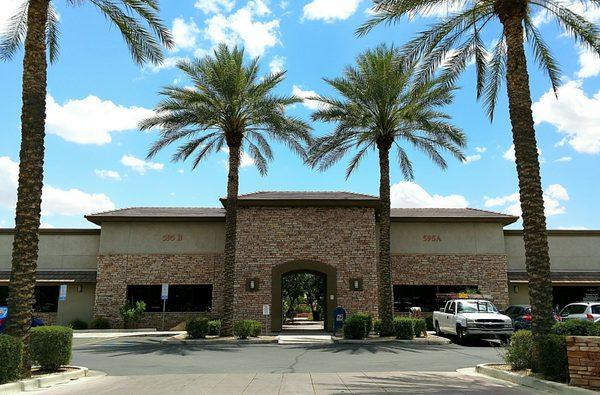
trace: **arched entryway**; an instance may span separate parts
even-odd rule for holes
[[[336,275],[336,269],[332,266],[317,262],[309,261],[292,261],[276,266],[272,269],[272,316],[271,330],[275,332],[281,332],[283,322],[282,299],[282,280],[284,275],[295,272],[303,272],[316,273],[325,276],[326,291],[325,296],[324,326],[327,331],[333,331],[333,323],[331,315],[337,304]]]

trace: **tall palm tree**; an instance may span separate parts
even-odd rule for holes
[[[331,133],[317,139],[309,152],[309,164],[323,171],[340,160],[343,155],[352,150],[357,150],[346,170],[346,178],[355,170],[367,152],[378,150],[380,171],[380,196],[381,202],[378,269],[379,315],[382,321],[382,335],[393,333],[393,312],[390,245],[390,176],[389,157],[391,149],[396,148],[398,156],[398,163],[405,178],[410,180],[414,178],[412,163],[407,152],[407,146],[422,151],[437,165],[444,169],[448,166],[441,152],[448,152],[463,161],[461,148],[465,146],[465,136],[461,131],[448,122],[449,116],[440,110],[442,106],[450,103],[453,98],[453,89],[448,87],[444,80],[434,79],[421,83],[415,82],[412,67],[406,67],[398,50],[383,45],[357,56],[356,66],[347,66],[342,77],[324,80],[343,98],[315,97],[323,106],[312,115],[313,120],[337,123],[336,128]]]
[[[600,29],[559,0],[468,0],[459,2],[454,0],[374,0],[374,16],[357,30],[361,36],[380,23],[395,24],[404,16],[430,12],[441,7],[454,8],[458,6],[460,10],[428,28],[406,44],[404,49],[409,61],[420,62],[419,71],[423,77],[428,78],[441,64],[450,81],[456,79],[469,63],[474,58],[477,78],[477,97],[483,99],[489,116],[492,121],[498,92],[504,77],[506,78],[512,134],[514,144],[524,231],[526,266],[529,278],[529,294],[533,312],[532,333],[537,340],[552,327],[552,289],[545,214],[538,153],[531,106],[532,105],[524,42],[529,42],[533,50],[535,62],[548,74],[555,93],[560,81],[560,70],[532,17],[535,12],[541,12],[554,19],[563,30],[578,42],[596,53],[600,54]],[[494,33],[494,21],[499,36],[491,51],[487,51],[481,35],[485,32]],[[600,1],[592,0],[588,4],[600,5]]]
[[[10,278],[8,307],[10,312],[8,332],[23,339],[25,343],[25,353],[23,363],[24,375],[30,375],[29,338],[36,275],[43,176],[47,71],[47,56],[51,63],[57,59],[59,48],[58,16],[50,0],[25,0],[19,10],[11,19],[8,28],[0,39],[0,60],[10,60],[24,43],[25,50],[23,64],[21,131],[22,137],[21,143],[14,239],[12,255],[12,269]],[[170,34],[157,15],[159,11],[157,0],[65,0],[68,5],[77,6],[88,2],[94,5],[113,23],[118,27],[136,63],[141,64],[147,62],[160,63],[163,59],[161,45],[172,46]]]
[[[233,306],[235,275],[236,230],[240,156],[245,148],[254,161],[258,170],[264,176],[267,172],[267,162],[273,158],[272,151],[267,138],[283,143],[302,158],[306,156],[304,145],[311,142],[310,127],[302,120],[285,114],[285,107],[303,101],[295,96],[279,96],[272,92],[283,80],[286,72],[272,73],[261,78],[259,74],[259,58],[245,62],[243,49],[237,47],[231,48],[221,43],[212,55],[190,61],[180,61],[177,66],[193,81],[193,88],[170,86],[165,87],[160,93],[164,98],[155,109],[156,115],[141,122],[140,129],[145,130],[160,126],[160,136],[149,151],[148,158],[152,158],[161,150],[175,142],[182,142],[171,159],[175,162],[193,158],[193,169],[209,155],[227,147],[229,154],[226,204],[223,306],[222,319],[222,335],[229,336],[233,330]]]

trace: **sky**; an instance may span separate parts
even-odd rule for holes
[[[381,43],[399,46],[452,10],[437,9],[391,26],[379,27],[366,37],[357,38],[353,31],[369,17],[370,0],[161,0],[161,17],[171,29],[176,43],[161,65],[136,66],[118,33],[87,0],[81,6],[69,6],[67,0],[53,0],[61,23],[61,52],[58,61],[49,67],[47,106],[45,173],[42,210],[42,227],[95,227],[83,218],[85,214],[133,206],[216,207],[226,192],[227,152],[216,153],[193,170],[190,163],[170,161],[174,149],[167,149],[151,160],[146,159],[147,150],[158,135],[156,131],[140,132],[137,122],[152,114],[163,85],[188,86],[192,84],[174,67],[177,60],[205,56],[220,42],[243,45],[248,56],[260,58],[261,72],[287,70],[286,78],[276,91],[303,97],[334,94],[322,78],[338,76],[362,52]],[[545,15],[537,12],[533,17],[560,64],[563,74],[557,99],[545,74],[537,68],[528,49],[534,117],[539,148],[548,227],[554,229],[599,229],[600,107],[600,59],[574,43]],[[505,88],[503,84],[493,124],[486,116],[483,105],[475,98],[474,67],[469,66],[459,81],[455,101],[445,109],[468,137],[465,163],[448,156],[449,169],[442,171],[421,154],[409,149],[415,170],[415,181],[406,183],[397,165],[391,168],[393,207],[472,207],[519,215],[518,188]],[[248,154],[243,155],[240,173],[240,193],[270,190],[341,190],[377,195],[379,181],[377,155],[373,152],[347,181],[344,173],[349,157],[323,173],[306,167],[301,159],[284,147],[274,143],[275,159],[270,163],[268,176],[261,177]],[[14,227],[20,127],[22,52],[9,62],[0,62],[0,227]],[[4,30],[8,20],[23,0],[0,0],[0,31]],[[290,114],[309,120],[316,103],[307,100],[288,109]],[[575,3],[567,5],[598,24],[600,10]],[[316,136],[331,131],[332,125],[311,122]],[[484,41],[492,46],[499,32],[497,25],[484,35]]]

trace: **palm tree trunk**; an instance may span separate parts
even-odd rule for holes
[[[523,39],[522,15],[513,15],[501,19],[506,37],[507,51],[507,85],[510,115],[514,144],[524,231],[524,237],[526,264],[529,280],[529,295],[532,308],[532,335],[538,339],[550,331],[552,324],[552,285],[550,277],[550,264],[544,208],[543,192],[541,182],[540,169],[534,125],[531,107],[532,105]]]
[[[46,26],[49,4],[48,0],[30,0],[28,10],[27,33],[25,43],[25,52],[23,65],[22,112],[21,118],[22,138],[19,157],[20,161],[14,237],[12,256],[12,269],[10,279],[8,305],[10,316],[7,329],[8,333],[23,338],[24,344],[23,375],[28,378],[31,374],[31,362],[29,354],[29,337],[33,308],[38,252],[38,246],[43,178],[46,96],[46,75],[47,71],[46,54]]]
[[[225,247],[224,270],[223,306],[221,336],[231,336],[233,332],[234,304],[235,268],[236,250],[236,238],[237,208],[239,181],[240,146],[229,146],[229,165],[227,189],[226,217],[225,226]]]
[[[378,270],[379,316],[381,320],[381,336],[385,336],[393,334],[393,302],[392,289],[391,266],[390,237],[390,191],[389,158],[389,147],[383,146],[386,144],[379,144],[380,182],[380,198],[381,202],[379,223],[380,221]]]

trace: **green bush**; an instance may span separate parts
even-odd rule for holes
[[[554,334],[568,336],[591,336],[595,333],[597,324],[593,323],[592,321],[582,320],[567,320],[569,321],[559,322],[553,325],[552,331]]]
[[[254,320],[243,320],[234,323],[234,334],[237,338],[242,339],[246,339],[256,333],[256,325],[258,322]]]
[[[417,337],[424,337],[426,333],[427,329],[427,325],[425,319],[415,318],[413,318],[413,327],[414,335]]]
[[[194,339],[205,338],[208,333],[209,327],[209,322],[208,318],[202,317],[196,317],[191,319],[186,322],[186,329],[190,338]]]
[[[414,338],[414,328],[413,319],[405,317],[395,317],[393,323],[394,329],[394,333],[397,339],[401,339],[410,340]]]
[[[365,337],[368,337],[369,333],[373,330],[373,321],[372,316],[366,313],[355,313],[354,316],[358,317],[363,320],[365,327]]]
[[[208,322],[208,335],[217,336],[219,336],[221,331],[221,321],[219,320],[212,320]]]
[[[119,311],[124,323],[125,329],[134,328],[141,320],[145,312],[146,308],[145,302],[141,301],[137,301],[133,306],[128,303],[122,306]]]
[[[380,335],[381,333],[381,321],[382,320],[378,319],[374,321],[373,326],[373,330],[375,334]]]
[[[358,314],[354,314],[346,318],[344,322],[343,330],[343,334],[345,339],[351,339],[360,340],[365,338],[367,334],[366,329],[366,325],[364,317]]]
[[[533,355],[534,345],[532,336],[530,331],[524,330],[519,330],[512,335],[510,342],[507,348],[504,357],[505,362],[510,365],[513,370],[518,370],[531,369],[533,366]]]
[[[73,331],[70,327],[56,326],[43,326],[31,328],[30,345],[31,357],[33,361],[39,365],[43,371],[55,371],[64,365],[68,365],[71,359]]]
[[[91,321],[89,325],[90,329],[111,329],[111,327],[110,323],[107,318],[101,317],[96,317]]]
[[[6,335],[0,335],[0,361],[3,361],[0,364],[0,384],[16,381],[20,377],[23,349],[23,342],[18,338]]]
[[[262,331],[262,324],[259,322],[254,320],[250,320],[252,321],[252,328],[250,336],[253,337],[259,337]]]
[[[68,326],[74,330],[83,330],[88,329],[88,326],[87,322],[84,321],[79,319],[75,319],[71,321],[70,321],[68,325]]]
[[[538,351],[538,369],[546,379],[555,381],[566,382],[568,379],[568,363],[566,339],[565,336],[559,335],[547,335],[542,338],[540,342],[540,347]]]

